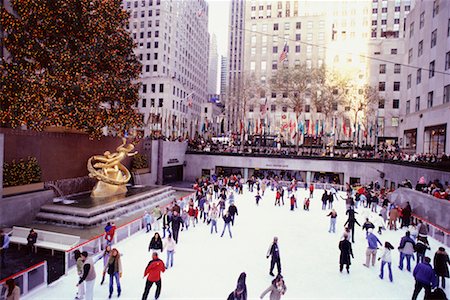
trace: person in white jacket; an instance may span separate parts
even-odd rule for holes
[[[166,240],[165,239],[164,248],[166,249],[167,253],[166,268],[174,267],[173,266],[173,257],[175,250],[176,243],[175,242],[170,234],[169,234]]]
[[[391,250],[395,249],[394,248],[389,242],[385,242],[384,249],[382,253],[382,255],[378,260],[382,259],[381,260],[381,264],[380,275],[379,274],[380,279],[383,279],[384,275],[384,268],[385,264],[387,264],[389,273],[389,278],[392,283],[393,279],[391,265],[392,261],[391,254]]]
[[[386,229],[385,228],[385,222],[381,214],[375,214],[371,216],[372,223],[374,224],[376,229],[378,230],[378,234],[382,235],[382,230]]]

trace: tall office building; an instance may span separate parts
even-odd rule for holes
[[[218,61],[217,42],[216,35],[212,34],[210,38],[209,53],[209,57],[208,78],[208,94],[217,94],[217,87],[218,65]]]
[[[227,119],[226,130],[237,132],[240,117],[241,115],[241,110],[237,99],[238,99],[240,92],[240,88],[238,83],[242,78],[242,74],[244,58],[245,17],[245,0],[231,0],[230,9],[229,35],[228,62],[228,79],[227,98],[225,102]]]
[[[406,39],[405,48],[404,64],[408,66],[403,75],[405,86],[400,99],[400,110],[401,114],[399,126],[400,145],[407,151],[414,153],[431,153],[437,155],[444,153],[449,153],[450,145],[449,119],[450,111],[450,1],[418,1],[406,19],[405,32]]]
[[[142,79],[141,98],[137,106],[142,114],[146,124],[144,128],[145,136],[155,132],[160,132],[167,136],[175,136],[187,134],[193,136],[200,128],[201,106],[207,99],[209,38],[208,29],[208,6],[205,0],[193,1],[186,0],[172,1],[149,0],[131,1],[125,0],[123,4],[125,9],[130,12],[130,24],[128,29],[132,35],[137,46],[135,52],[142,64]]]
[[[220,67],[220,99],[223,104],[225,101],[225,97],[227,92],[228,68],[228,58],[224,56],[221,56]]]

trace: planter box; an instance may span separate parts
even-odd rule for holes
[[[138,175],[141,174],[150,173],[150,168],[141,168],[143,169],[138,169],[133,171],[133,173]]]
[[[3,190],[3,196],[7,196],[11,195],[27,193],[42,190],[44,189],[44,183],[42,182],[38,182],[40,183],[35,183],[31,184],[16,186],[8,187],[4,187]]]

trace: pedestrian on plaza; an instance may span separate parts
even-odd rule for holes
[[[260,299],[263,299],[266,294],[270,292],[270,300],[280,300],[281,296],[285,294],[287,289],[282,275],[278,274],[269,287],[261,294]]]
[[[165,242],[164,247],[166,250],[167,254],[166,267],[169,268],[173,266],[173,258],[175,251],[176,244],[171,235],[168,235],[168,236]]]
[[[151,214],[148,213],[148,211],[145,211],[143,218],[144,223],[146,230],[147,233],[152,230],[151,225],[153,223],[153,219],[151,215]]]
[[[321,199],[322,203],[322,210],[326,210],[327,206],[328,196],[328,194],[326,190],[324,190],[324,194],[323,192]]]
[[[332,210],[327,216],[330,217],[330,222],[329,231],[327,232],[331,233],[331,232],[335,233],[336,231],[335,227],[336,227],[337,212],[333,209]]]
[[[163,243],[159,233],[156,232],[152,238],[149,245],[148,250],[149,252],[153,251],[154,252],[158,252],[156,253],[161,254],[163,250]]]
[[[20,299],[21,291],[19,286],[15,283],[14,279],[9,279],[5,281],[6,288],[6,292],[5,296],[6,296],[5,300],[18,300]]]
[[[111,254],[105,267],[103,271],[103,277],[106,272],[108,274],[110,279],[109,284],[109,298],[111,298],[113,293],[114,278],[116,281],[117,290],[118,294],[117,295],[119,298],[121,294],[121,290],[120,279],[122,276],[122,268],[121,259],[119,251],[115,248],[113,248],[111,252]]]
[[[230,206],[228,208],[228,212],[231,218],[231,223],[234,227],[234,225],[235,216],[238,216],[238,210],[234,203],[235,202],[231,202]]]
[[[217,232],[217,226],[218,210],[216,204],[214,203],[212,208],[210,209],[209,216],[209,222],[211,222],[211,234],[213,233],[213,229],[215,229],[216,234]]]
[[[10,239],[9,235],[5,234],[5,232],[4,231],[0,229],[0,253],[1,263],[1,267],[4,268],[6,267],[6,254],[9,248],[10,243]]]
[[[85,282],[85,299],[88,300],[93,300],[94,290],[95,281],[96,277],[95,267],[93,261],[91,257],[88,257],[88,253],[84,250],[81,254],[81,257],[83,261],[83,272],[81,277],[77,285],[77,287],[84,282]]]
[[[377,259],[380,260],[381,258],[381,265],[379,278],[382,279],[383,279],[384,275],[384,267],[387,263],[389,274],[389,278],[390,282],[393,282],[392,270],[391,265],[392,261],[391,254],[391,250],[395,249],[394,248],[389,242],[385,242],[384,249],[381,257]]]
[[[155,251],[152,255],[152,259],[147,266],[144,273],[144,279],[147,275],[147,278],[145,288],[142,298],[142,300],[147,300],[150,289],[155,282],[156,286],[155,299],[159,298],[161,291],[161,273],[165,271],[165,266],[162,260],[158,259],[158,255]]]
[[[409,273],[411,270],[411,258],[412,258],[415,251],[415,242],[411,239],[409,230],[405,234],[405,236],[401,238],[400,244],[398,248],[400,251],[400,256],[399,269],[403,271],[403,262],[406,257],[407,263],[407,269]]]
[[[261,196],[258,192],[255,197],[256,203],[258,205],[259,205],[259,201],[263,198]]]
[[[33,229],[35,228],[31,228],[29,233],[27,237],[27,246],[29,253],[33,253],[34,247],[35,243],[36,244],[38,236],[37,232]]]
[[[415,279],[415,286],[414,291],[412,296],[412,300],[416,300],[421,290],[425,288],[425,294],[424,299],[428,299],[431,293],[431,289],[437,287],[438,283],[436,274],[432,267],[430,263],[431,261],[430,257],[425,257],[424,262],[417,264],[413,272],[413,275]]]
[[[416,246],[415,244],[416,258],[416,264],[423,262],[424,256],[425,258],[426,251],[431,249],[429,245],[427,237],[421,236],[420,235],[417,239]]]
[[[441,280],[441,286],[444,290],[446,286],[445,282],[445,278],[449,278],[449,270],[448,266],[450,263],[449,257],[445,250],[445,248],[441,247],[439,247],[437,252],[435,253],[434,260],[434,269],[438,278],[438,282],[440,278]]]
[[[343,238],[339,243],[340,257],[339,263],[340,267],[340,272],[342,273],[344,265],[346,266],[347,273],[349,273],[349,269],[351,264],[351,260],[350,255],[353,259],[354,257],[351,244],[349,241],[348,233],[344,233]]]
[[[357,224],[359,226],[361,226],[357,220],[356,221],[355,214],[357,214],[358,213],[354,211],[352,207],[346,211],[346,215],[348,215],[348,218],[344,226],[348,226],[351,232],[351,239],[353,244],[354,242],[354,234],[355,224]]]
[[[227,211],[223,217],[224,223],[224,227],[221,236],[222,238],[225,232],[226,228],[228,228],[228,233],[229,231],[230,238],[232,238],[232,236],[230,224],[232,221],[231,215],[230,215],[228,211]]]
[[[76,262],[77,272],[79,279],[78,277],[78,281],[79,281],[83,273],[83,263],[84,265],[83,258],[82,260],[80,249],[79,251],[78,249],[74,251],[74,258]],[[82,284],[78,285],[78,289],[75,299],[84,299],[85,292],[85,288],[84,281]]]
[[[177,244],[178,242],[178,238],[180,229],[182,222],[182,220],[178,213],[179,212],[174,211],[171,222],[172,227],[172,231],[173,239],[174,239]]]
[[[277,268],[278,274],[281,274],[281,263],[279,250],[278,243],[278,237],[274,237],[273,241],[268,250],[266,257],[269,258],[271,255],[270,272],[269,274],[272,276],[276,276],[273,273],[274,266],[277,265]]]
[[[375,266],[377,249],[377,245],[378,243],[381,247],[383,245],[375,234],[373,234],[373,229],[369,229],[366,235],[366,238],[368,242],[368,246],[366,250],[366,263],[363,265],[369,269],[371,257],[372,259],[372,266]]]

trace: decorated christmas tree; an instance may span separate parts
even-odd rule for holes
[[[11,0],[13,12],[9,12],[3,7],[0,13],[0,24],[5,33],[4,44],[7,50],[6,58],[0,62],[0,126],[15,127],[26,125],[29,129],[42,130],[48,127],[60,127],[79,130],[87,133],[92,137],[100,137],[104,127],[121,135],[141,125],[141,118],[134,106],[138,99],[140,64],[133,53],[133,40],[125,28],[129,20],[129,14],[121,8],[121,0]]]

